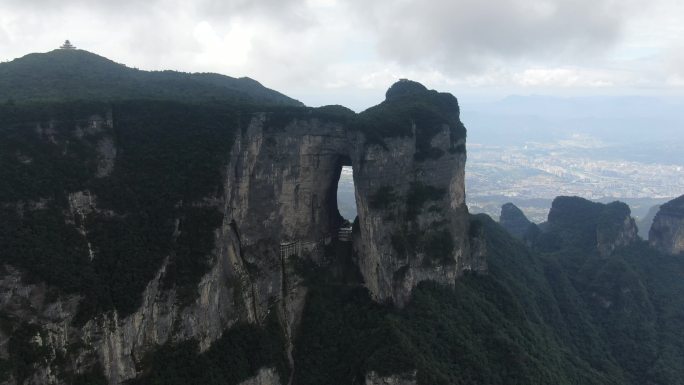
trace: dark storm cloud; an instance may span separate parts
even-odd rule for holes
[[[585,61],[609,48],[619,40],[624,13],[627,9],[629,1],[618,2],[611,0],[502,0],[498,1],[478,0],[436,0],[430,1],[406,0],[402,1],[378,1],[370,3],[366,1],[356,1],[352,9],[362,20],[373,28],[377,35],[377,49],[382,55],[403,64],[435,64],[447,72],[477,71],[487,69],[490,64],[528,59],[558,60],[567,63],[570,57],[574,63]]]

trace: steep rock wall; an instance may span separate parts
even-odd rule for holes
[[[441,158],[417,161],[413,158],[416,153],[416,137],[385,139],[384,146],[372,145],[360,149],[354,158],[354,176],[361,242],[355,245],[358,255],[358,263],[366,285],[378,301],[388,300],[400,305],[406,302],[412,288],[421,281],[429,279],[449,285],[464,270],[480,270],[484,268],[483,262],[470,253],[468,234],[469,220],[465,199],[464,183],[465,153],[448,153],[450,126],[445,125],[432,142],[445,151]]]
[[[76,323],[80,298],[23,279],[22,273],[9,266],[0,283],[0,311],[39,327],[41,342],[50,352],[35,368],[33,383],[63,383],[65,377],[54,373],[54,361],[65,356],[73,373],[82,373],[100,366],[110,384],[118,384],[141,375],[143,358],[160,345],[196,340],[201,351],[205,351],[236,323],[261,324],[275,311],[283,329],[290,369],[297,369],[291,352],[308,289],[295,266],[299,257],[323,268],[334,263],[325,251],[342,223],[336,204],[336,192],[342,165],[353,166],[359,216],[353,238],[355,261],[364,283],[376,300],[401,306],[408,301],[412,288],[422,281],[433,280],[450,286],[463,271],[486,269],[484,244],[471,224],[465,201],[465,129],[459,119],[458,103],[453,96],[430,91],[415,83],[400,82],[389,91],[385,103],[359,115],[343,108],[287,109],[255,114],[235,134],[223,171],[221,192],[174,205],[209,208],[222,214],[221,224],[213,232],[214,247],[209,254],[207,269],[192,289],[192,301],[180,300],[179,287],[166,281],[174,257],[170,253],[144,288],[139,308],[125,315],[112,309]],[[64,221],[82,236],[91,262],[99,256],[90,241],[90,217],[122,219],[126,214],[98,207],[100,197],[85,189],[67,193]],[[94,179],[104,179],[116,176],[120,156],[125,156],[110,131],[116,124],[115,117],[92,123],[97,132],[77,131],[78,136],[94,139]],[[271,369],[262,369],[249,383],[271,384],[280,381]],[[42,210],[47,203],[37,199],[35,205],[17,204],[17,210]],[[172,239],[176,241],[183,231],[178,217]]]
[[[279,246],[296,243],[297,254],[320,263],[322,247],[334,236],[341,219],[337,210],[335,194],[342,164],[350,164],[353,168],[360,235],[354,238],[358,265],[366,286],[378,301],[389,301],[401,306],[408,300],[412,288],[421,281],[431,280],[450,285],[464,270],[485,270],[483,254],[471,252],[468,211],[465,202],[465,129],[459,119],[459,106],[454,96],[430,91],[416,83],[402,80],[389,90],[385,102],[357,116],[339,111],[332,117],[310,112],[292,115],[272,113],[255,117],[234,146],[227,179],[227,215],[236,223],[244,255],[249,263],[264,264],[264,258],[277,265]]]
[[[458,101],[451,95],[430,91],[418,83],[402,80],[388,90],[385,102],[361,114],[361,128],[353,156],[354,178],[359,218],[360,236],[354,246],[358,255],[358,264],[366,285],[378,301],[390,301],[401,307],[408,300],[412,289],[421,281],[430,280],[449,285],[466,270],[486,270],[482,249],[472,249],[468,209],[465,203],[465,129],[460,121]]]
[[[684,195],[662,205],[655,217],[649,233],[649,243],[656,248],[670,254],[676,254],[684,252]]]
[[[0,313],[24,323],[39,326],[36,335],[40,337],[40,345],[46,347],[42,363],[35,366],[35,373],[30,381],[42,384],[61,384],[65,376],[56,374],[53,361],[60,356],[72,359],[74,372],[79,373],[87,371],[99,362],[110,384],[117,384],[137,376],[140,370],[139,365],[145,354],[155,347],[166,343],[194,339],[199,342],[200,350],[205,350],[236,322],[256,322],[253,307],[253,291],[238,290],[240,283],[248,287],[252,284],[236,251],[237,242],[228,236],[224,238],[223,246],[217,250],[216,261],[209,272],[202,278],[197,288],[198,296],[192,304],[183,307],[178,303],[175,290],[164,290],[161,283],[166,267],[166,262],[144,291],[142,304],[138,310],[129,316],[121,317],[115,312],[108,312],[89,321],[81,327],[73,323],[78,311],[79,296],[60,296],[57,290],[46,285],[26,282],[21,273],[10,266],[5,266],[5,273],[0,282]]]
[[[621,247],[627,246],[638,241],[637,228],[629,207],[624,203],[617,201],[607,204],[594,202],[578,197],[560,196],[554,199],[548,218],[548,225],[536,240],[537,246],[543,249],[556,250],[560,248],[577,248],[597,251],[601,256],[608,256]]]

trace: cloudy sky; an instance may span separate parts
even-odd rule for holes
[[[379,102],[387,86],[399,78],[410,78],[472,100],[501,97],[511,94],[588,95],[639,94],[671,97],[684,95],[684,1],[678,0],[353,0],[79,0],[0,0],[0,62],[32,52],[50,51],[69,38],[77,46],[140,69],[173,69],[195,72],[211,72],[250,77],[312,105],[341,103],[358,110]]]

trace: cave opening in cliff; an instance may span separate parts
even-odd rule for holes
[[[336,175],[334,190],[336,194],[334,201],[336,205],[336,210],[343,223],[339,224],[344,227],[346,221],[348,225],[353,222],[357,214],[355,191],[353,175],[353,171],[350,158],[346,156],[341,156],[338,165],[339,169]]]

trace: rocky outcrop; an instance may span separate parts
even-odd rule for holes
[[[358,133],[357,145],[352,156],[360,232],[360,236],[354,246],[358,254],[358,264],[366,285],[378,301],[390,301],[400,306],[407,302],[412,289],[421,281],[430,280],[449,285],[466,270],[484,270],[486,266],[483,256],[472,251],[471,245],[469,215],[465,200],[464,178],[466,157],[465,146],[465,129],[460,121],[458,102],[452,95],[429,91],[419,84],[405,80],[397,83],[388,90],[384,103],[361,114],[361,120],[375,121],[385,119],[405,124],[403,133],[398,126],[390,127],[388,132],[372,126]],[[424,109],[420,103],[434,104],[435,109]]]
[[[98,160],[96,176],[99,177],[105,177],[110,175],[114,168],[115,161],[117,153],[116,147],[112,138],[105,137],[99,141],[97,145]]]
[[[373,371],[367,374],[365,380],[365,385],[413,385],[417,384],[416,376],[417,372],[415,371],[409,373],[398,375],[381,376],[377,373]]]
[[[320,262],[322,246],[330,241],[342,220],[338,213],[335,193],[342,165],[352,165],[360,233],[354,245],[365,284],[376,299],[401,305],[408,300],[411,290],[420,281],[431,280],[450,285],[463,271],[486,269],[482,256],[471,253],[469,233],[469,216],[465,201],[464,177],[465,163],[465,129],[459,119],[459,106],[454,96],[430,91],[415,82],[401,81],[389,89],[385,102],[357,116],[345,110],[315,110],[293,116],[281,116],[275,113],[258,115],[235,143],[227,180],[227,215],[236,225],[245,259],[250,263],[268,266],[264,260],[278,261],[278,246],[295,244],[305,258]]]
[[[210,265],[196,287],[196,296],[189,302],[180,301],[177,287],[164,281],[174,255],[169,255],[143,290],[140,308],[123,316],[112,310],[76,325],[79,297],[57,294],[49,298],[39,292],[46,286],[27,284],[18,270],[11,270],[0,284],[3,301],[0,310],[49,331],[47,341],[53,355],[35,369],[46,379],[56,357],[67,357],[74,373],[84,373],[99,364],[111,385],[140,376],[143,357],[160,345],[195,339],[203,352],[236,323],[264,325],[269,315],[276,314],[284,336],[291,373],[297,368],[291,353],[308,291],[296,265],[302,260],[323,268],[336,264],[334,253],[326,253],[344,220],[337,210],[336,191],[343,164],[353,166],[358,219],[352,239],[353,260],[365,285],[375,300],[403,306],[410,298],[411,291],[420,281],[430,280],[449,285],[467,270],[485,271],[485,246],[480,229],[472,223],[465,202],[465,128],[460,121],[458,102],[452,95],[430,91],[418,83],[402,81],[390,88],[383,103],[359,115],[341,107],[301,108],[253,114],[236,133],[222,176],[223,182],[221,192],[195,201],[177,204],[217,209],[224,217],[213,235],[215,247],[207,257]],[[114,122],[109,119],[96,119],[75,133],[83,138],[94,138],[94,178],[103,179],[116,174],[117,157],[126,152],[118,150],[110,132]],[[105,218],[121,215],[98,207],[98,197],[86,189],[68,193],[63,212],[66,225],[74,226],[86,241],[91,261],[98,256],[89,243],[88,218],[95,215]],[[275,384],[280,382],[274,370],[265,368],[244,384]],[[416,383],[401,377],[370,376],[372,384],[403,384]],[[59,383],[64,381],[55,376],[38,383]],[[181,231],[176,218],[175,240]],[[46,298],[37,303],[34,297]]]
[[[216,262],[208,274],[204,276],[197,287],[198,295],[195,301],[187,307],[181,307],[176,299],[175,290],[163,290],[161,282],[166,268],[166,262],[156,276],[148,285],[144,293],[142,306],[134,313],[123,318],[118,316],[116,312],[109,313],[90,321],[82,328],[83,340],[92,341],[102,364],[105,375],[113,385],[137,376],[139,361],[152,347],[162,345],[170,341],[197,340],[201,351],[205,350],[227,330],[238,321],[255,322],[251,309],[252,299],[248,294],[240,298],[237,282],[244,279],[235,274],[243,267],[234,255],[234,251],[231,246],[217,253]]]
[[[594,202],[578,197],[566,197],[562,196],[554,199],[548,218],[548,224],[536,242],[538,247],[545,249],[572,248],[593,249],[598,251],[601,256],[608,256],[618,248],[632,244],[638,240],[637,228],[634,220],[630,215],[632,210],[625,204],[617,201],[607,204]]]
[[[280,378],[277,372],[274,368],[263,368],[258,371],[257,375],[242,382],[238,385],[280,385]]]
[[[684,252],[684,195],[662,205],[655,217],[649,233],[649,243],[654,247],[664,252],[671,254],[678,254]]]
[[[2,359],[11,359],[12,351],[6,351],[11,337],[19,339],[19,335],[23,335],[23,341],[16,342],[28,347],[32,350],[40,352],[40,362],[31,364],[32,372],[25,381],[29,383],[42,384],[55,384],[60,383],[60,379],[48,364],[59,355],[65,353],[71,341],[70,335],[71,329],[69,325],[72,317],[78,306],[79,296],[56,296],[54,289],[43,283],[26,283],[20,272],[8,265],[0,267],[3,273],[0,279],[0,312],[3,316],[4,322],[2,329],[3,338],[2,343]],[[82,365],[87,364],[87,357],[83,356],[75,364]],[[14,383],[20,379],[13,378]]]
[[[51,372],[52,362],[58,357],[71,357],[74,361],[74,371],[80,374],[99,362],[110,384],[117,384],[135,377],[139,372],[140,361],[150,349],[171,341],[198,340],[201,352],[206,349],[236,322],[255,322],[251,292],[239,290],[239,282],[249,281],[237,274],[246,268],[236,256],[234,243],[229,240],[217,252],[216,262],[197,287],[198,295],[194,303],[183,307],[177,302],[175,290],[163,290],[161,283],[166,267],[166,262],[143,293],[142,306],[134,313],[125,317],[119,317],[116,312],[106,313],[89,321],[82,327],[74,324],[74,318],[77,314],[79,297],[59,295],[57,290],[44,284],[28,284],[20,272],[9,266],[5,267],[6,272],[0,280],[0,313],[27,324],[35,326],[42,345],[46,347],[44,364],[35,367],[36,384],[61,384],[64,377]]]
[[[611,254],[618,248],[627,246],[634,243],[639,239],[638,232],[634,219],[629,215],[629,208],[621,202],[627,209],[626,213],[624,210],[616,216],[608,215],[604,214],[600,222],[597,227],[597,249],[602,256],[607,256]]]
[[[523,239],[531,230],[531,228],[537,226],[531,222],[519,208],[512,203],[507,203],[502,205],[499,223],[503,228],[507,230],[510,234],[519,239]]]

